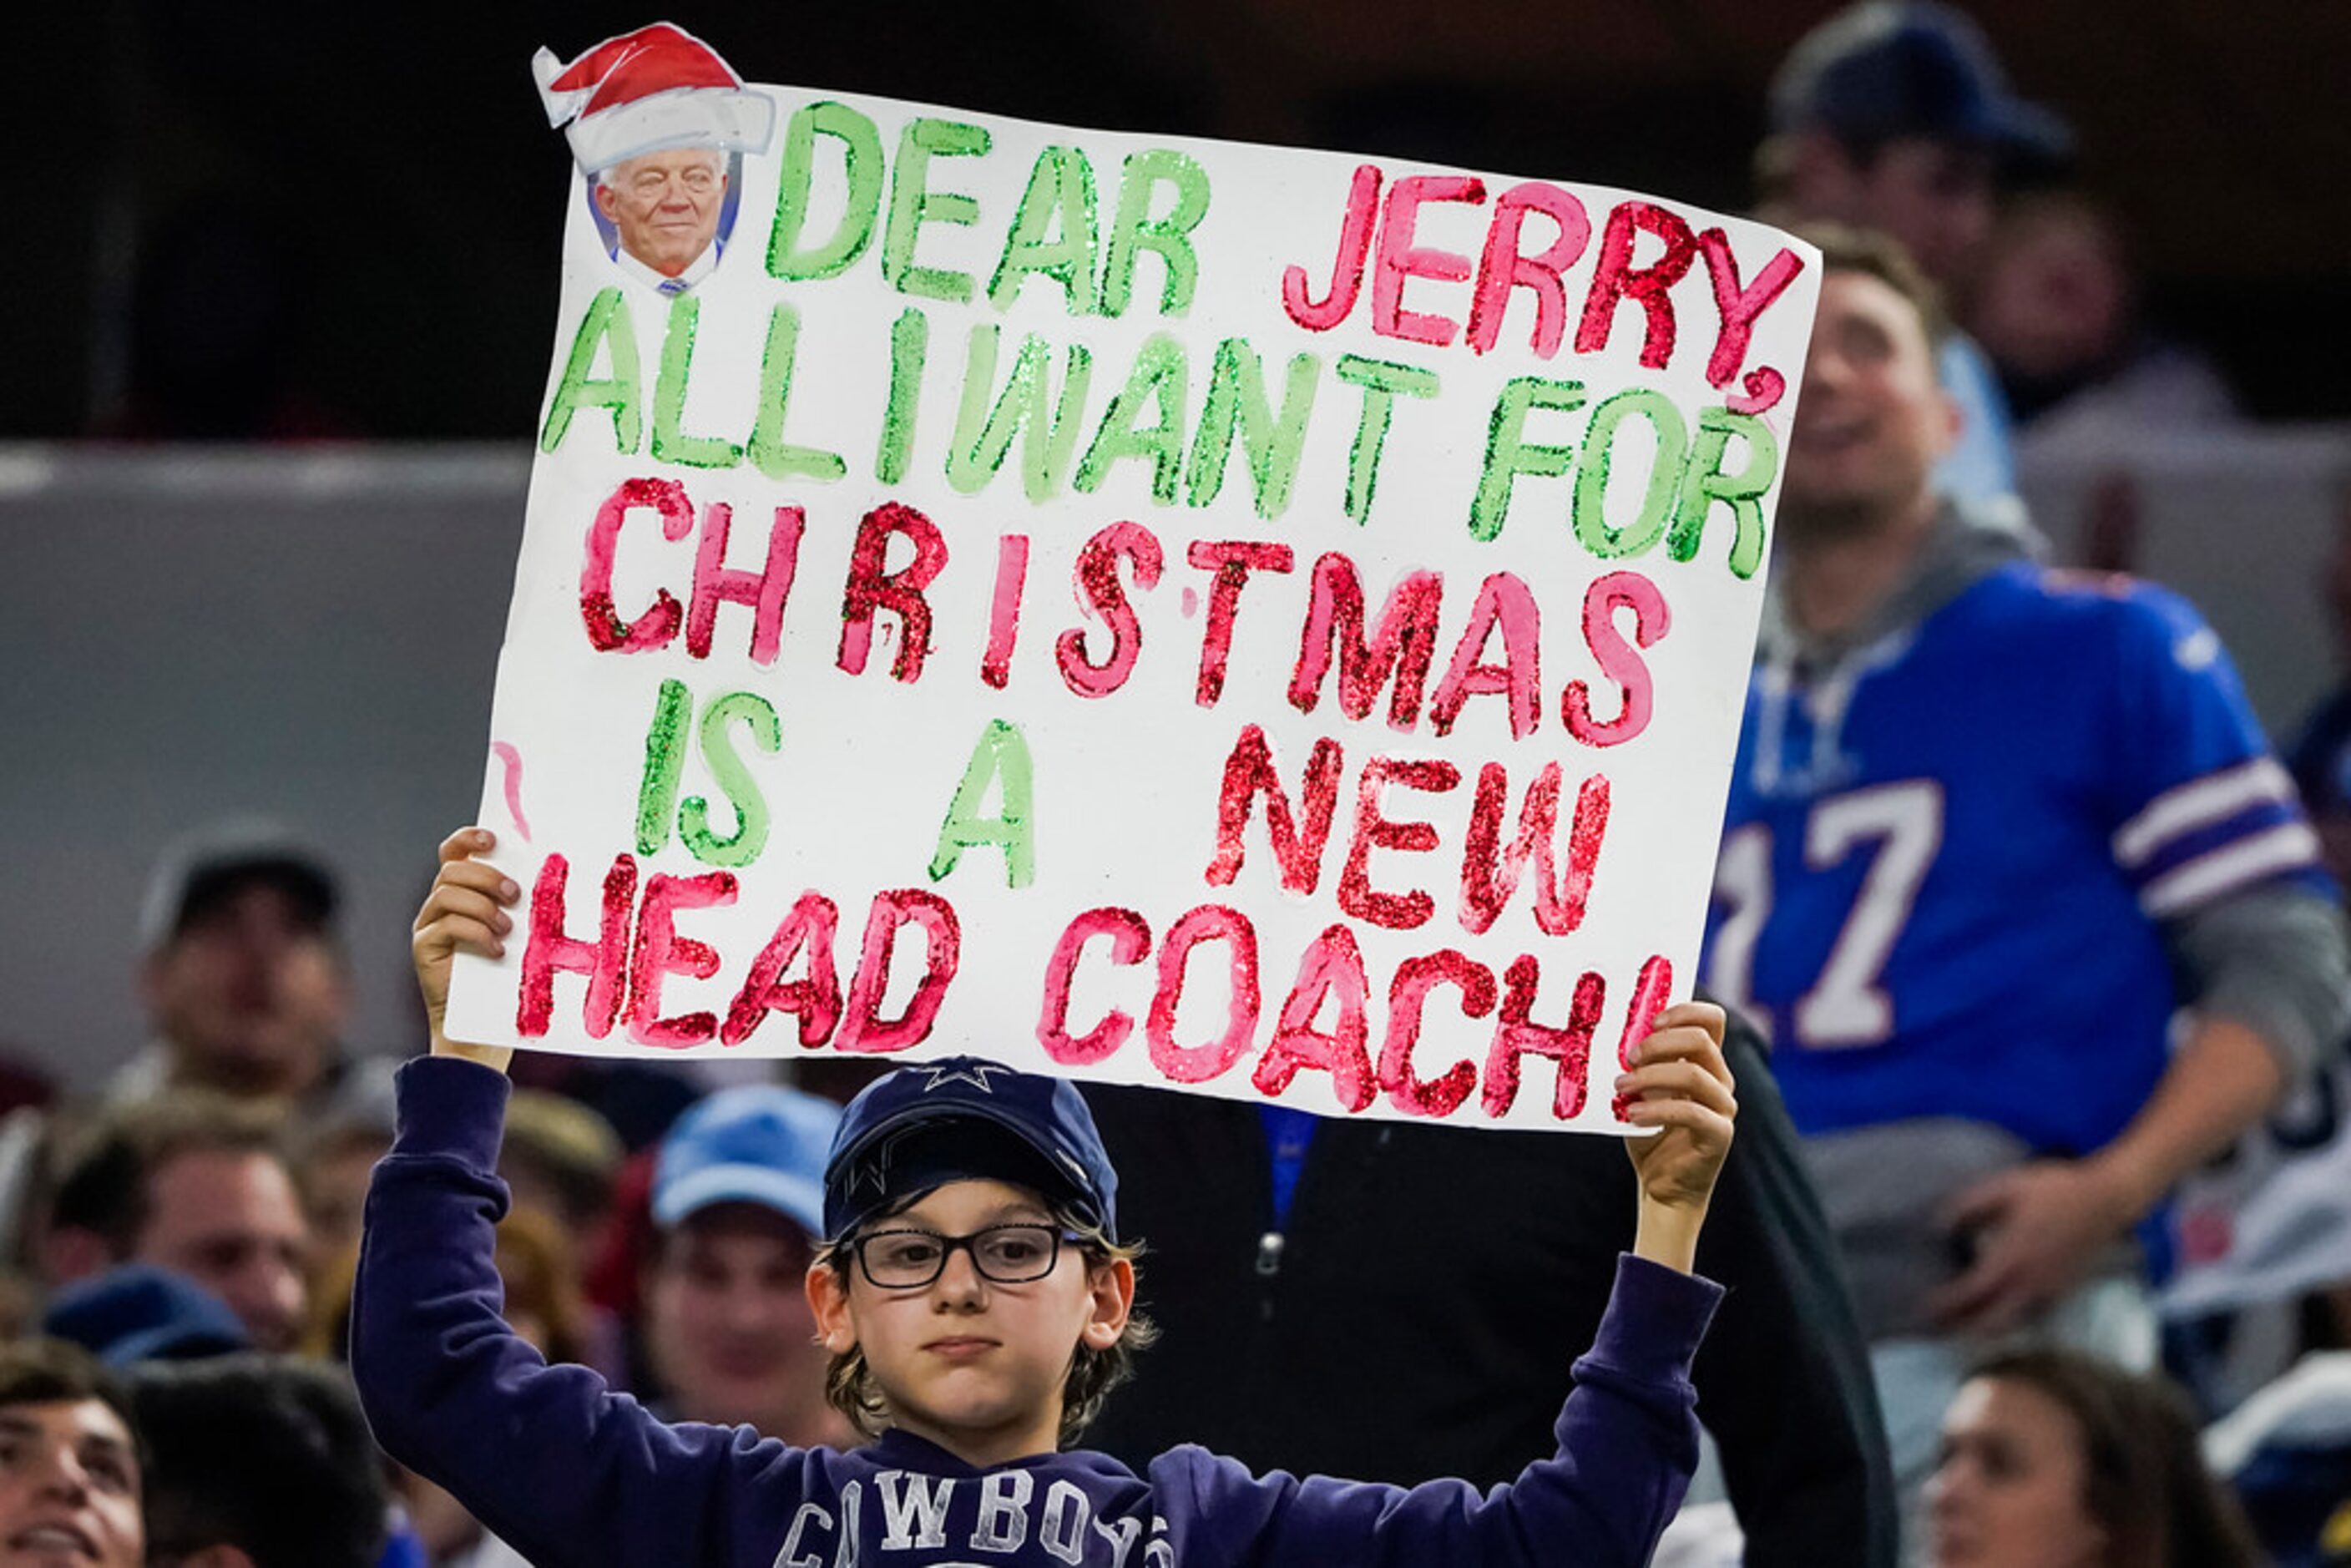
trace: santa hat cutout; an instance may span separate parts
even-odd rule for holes
[[[774,106],[765,96],[746,88],[741,78],[710,47],[672,24],[657,23],[602,42],[566,67],[544,47],[532,59],[532,70],[552,126],[569,126],[567,137],[580,168],[591,174],[642,154],[679,147],[710,147],[731,152],[765,152],[773,133]]]

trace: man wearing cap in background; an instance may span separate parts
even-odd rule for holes
[[[1999,63],[1976,24],[1954,9],[1917,0],[1872,0],[1830,17],[1798,42],[1771,84],[1771,132],[1756,155],[1761,215],[1777,224],[1829,222],[1881,231],[1897,242],[1958,308],[1969,292],[1991,228],[2001,184],[2030,170],[2059,168],[2072,154],[2071,132],[2053,113],[2014,97]],[[1939,350],[1938,371],[1963,413],[1959,440],[1936,472],[1938,489],[1963,500],[2001,503],[2007,521],[2022,521],[2014,508],[2015,474],[2007,406],[1986,358],[1972,341],[1954,332]]]
[[[313,1106],[330,1097],[345,1071],[340,1045],[350,1008],[350,975],[334,925],[340,897],[337,879],[322,857],[286,829],[254,821],[222,824],[181,841],[167,852],[154,873],[142,915],[141,988],[153,1042],[116,1074],[106,1091],[113,1102],[148,1098],[171,1086],[202,1087],[240,1098],[277,1098]]]
[[[292,1349],[300,1335],[308,1305],[308,1230],[274,1106],[185,1089],[112,1109],[69,1155],[57,1187],[47,1233],[38,1242],[45,1284],[60,1288],[126,1263],[148,1264],[183,1275],[234,1310],[254,1346],[273,1352]]]
[[[542,48],[532,64],[551,126],[564,126],[577,163],[592,183],[592,200],[614,236],[613,260],[624,273],[664,296],[684,293],[711,274],[725,247],[717,231],[726,199],[728,155],[766,150],[773,131],[773,105],[748,88],[715,51],[684,31],[663,22],[604,41],[566,67]]]
[[[823,1169],[841,1110],[831,1103],[781,1086],[748,1085],[717,1092],[681,1116],[660,1148],[653,1190],[653,1239],[644,1268],[643,1342],[664,1418],[751,1426],[795,1446],[852,1443],[856,1438],[824,1399],[825,1363],[802,1284],[824,1219]]]

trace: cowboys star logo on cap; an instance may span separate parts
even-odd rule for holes
[[[928,1093],[957,1082],[968,1083],[983,1093],[995,1093],[995,1089],[987,1075],[997,1073],[1008,1074],[1012,1070],[998,1064],[966,1059],[932,1067],[914,1069],[928,1075],[922,1092]]]

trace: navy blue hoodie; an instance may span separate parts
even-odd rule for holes
[[[1610,1307],[1557,1425],[1558,1453],[1484,1494],[1458,1480],[1409,1488],[1250,1472],[1193,1445],[1160,1455],[1141,1476],[1100,1453],[1061,1451],[980,1469],[904,1431],[851,1452],[793,1448],[748,1428],[664,1423],[582,1366],[549,1364],[502,1322],[493,1235],[507,1193],[494,1173],[507,1091],[505,1076],[459,1059],[422,1059],[401,1070],[399,1136],[371,1186],[352,1317],[351,1364],[365,1409],[385,1450],[450,1492],[539,1568],[839,1568],[1155,1567],[1512,1564],[1644,1564],[1681,1498],[1696,1458],[1696,1429],[1687,1367],[1721,1293],[1715,1285],[1629,1257],[1623,1259]],[[1442,1357],[1441,1325],[1433,1325],[1431,1354]]]

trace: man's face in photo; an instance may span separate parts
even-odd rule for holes
[[[664,277],[676,277],[694,263],[715,240],[726,183],[721,153],[709,148],[685,148],[647,154],[622,162],[600,175],[593,193],[600,211],[615,226],[622,249]]]

